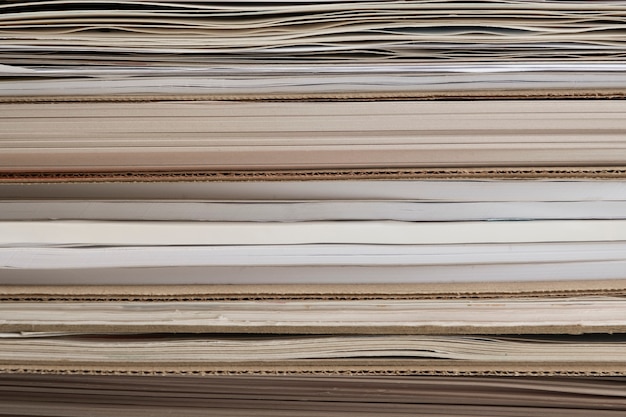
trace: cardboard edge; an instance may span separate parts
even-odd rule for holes
[[[381,168],[332,169],[302,170],[298,169],[276,170],[181,170],[171,169],[159,171],[149,170],[88,171],[65,171],[56,169],[48,171],[0,171],[0,184],[60,183],[133,182],[206,182],[303,181],[338,180],[514,180],[626,180],[626,166],[619,166],[559,166],[511,167],[490,167],[418,168],[412,167],[379,169]]]
[[[52,302],[90,301],[95,302],[118,301],[227,301],[282,300],[339,300],[396,299],[466,299],[568,297],[603,296],[621,297],[626,296],[626,278],[613,280],[508,282],[443,283],[435,284],[345,284],[301,285],[297,284],[277,285],[125,285],[28,286],[0,285],[0,301],[9,302],[41,301]]]
[[[551,99],[557,100],[572,99],[621,99],[626,98],[626,88],[584,88],[570,89],[562,88],[560,89],[480,89],[460,91],[433,90],[417,91],[404,90],[377,92],[368,91],[352,92],[269,93],[257,94],[134,94],[114,95],[40,95],[0,96],[0,103],[55,103],[62,102],[66,103],[75,102],[144,102],[167,101],[375,101],[386,101],[421,100],[425,101],[440,100],[495,100],[510,99],[514,100]]]
[[[586,376],[626,376],[626,363],[594,362],[536,362],[512,363],[494,362],[472,363],[460,361],[385,361],[376,363],[372,361],[352,361],[300,361],[292,363],[274,362],[207,363],[188,365],[156,365],[152,363],[126,365],[112,364],[104,365],[56,363],[52,362],[30,363],[0,363],[0,374],[45,374],[70,375],[183,376],[236,375],[277,376],[422,376],[512,376],[516,377],[547,376],[575,377]]]

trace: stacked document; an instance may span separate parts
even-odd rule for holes
[[[569,180],[565,181],[463,180],[92,183],[5,184],[0,187],[0,277],[4,302],[0,307],[0,367],[6,372],[107,372],[236,373],[390,373],[529,374],[538,370],[550,374],[626,374],[623,272],[626,268],[626,183],[620,181]]]
[[[624,300],[616,297],[573,297],[564,299],[532,298],[522,298],[469,300],[465,299],[430,300],[420,299],[307,300],[285,301],[268,298],[257,301],[170,301],[36,302],[4,303],[0,309],[3,319],[0,336],[0,364],[4,372],[37,373],[81,372],[144,373],[269,374],[278,373],[295,374],[304,371],[316,374],[446,374],[531,375],[539,373],[557,375],[624,375],[626,368],[625,342],[626,321],[619,315],[626,307]]]
[[[527,58],[558,58],[558,53],[550,49],[565,50],[574,58],[620,59],[623,42],[617,31],[626,14],[623,4],[606,1],[590,3],[574,1],[480,1],[473,2],[428,0],[414,1],[289,1],[271,2],[254,0],[225,3],[198,1],[113,1],[106,4],[75,0],[58,0],[42,2],[13,1],[3,6],[2,35],[13,43],[4,42],[3,49],[14,63],[32,64],[32,51],[42,56],[35,61],[40,64],[45,62],[74,64],[84,61],[142,62],[202,64],[206,62],[259,61],[306,59],[321,61],[368,57],[384,60],[420,59],[431,61],[458,58],[489,59],[503,55],[512,60]]]
[[[359,284],[621,279],[626,263],[626,186],[625,182],[563,181],[520,182],[512,181],[345,181],[315,182],[150,184],[56,184],[23,186],[6,184],[0,191],[0,256],[3,284],[168,284]]]
[[[622,91],[624,83],[624,43],[620,30],[626,15],[625,3],[608,0],[589,2],[575,0],[521,1],[509,0],[457,1],[423,0],[267,1],[233,1],[229,2],[116,0],[104,3],[78,0],[14,1],[0,5],[0,52],[3,58],[0,73],[3,79],[2,96],[34,96],[206,94],[214,96],[280,94],[332,94],[344,97],[361,93],[412,95],[433,91],[440,92],[556,89],[565,94],[572,84],[590,94],[603,90]]]

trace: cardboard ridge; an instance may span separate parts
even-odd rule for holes
[[[0,184],[59,183],[82,183],[175,182],[229,182],[252,181],[308,181],[331,180],[503,180],[579,179],[584,180],[622,180],[626,178],[626,166],[555,166],[503,167],[421,168],[384,169],[370,168],[356,169],[282,170],[165,170],[81,171],[22,171],[0,172]]]
[[[622,280],[594,280],[472,283],[368,284],[272,285],[135,285],[39,286],[35,285],[27,286],[6,285],[0,286],[0,302],[39,301],[64,302],[79,301],[105,302],[110,301],[223,301],[286,300],[338,300],[403,299],[407,300],[516,298],[536,298],[547,297],[556,298],[580,296],[606,296],[621,297],[626,296],[626,278]]]
[[[601,100],[626,98],[626,89],[622,88],[576,89],[546,89],[504,89],[482,90],[452,91],[408,91],[404,90],[377,92],[329,92],[245,94],[161,94],[91,95],[54,95],[0,96],[0,103],[52,103],[137,102],[179,101],[232,101],[241,102],[250,101],[254,102],[263,101],[369,101],[440,100],[496,100],[500,99],[523,100],[540,100],[597,99]]]
[[[45,374],[68,375],[113,375],[146,376],[179,376],[200,377],[210,375],[265,375],[286,376],[290,375],[309,376],[408,376],[412,375],[435,376],[512,376],[519,377],[542,376],[558,376],[571,377],[592,376],[617,377],[626,376],[626,364],[612,364],[591,362],[577,364],[549,363],[539,367],[535,364],[526,363],[514,364],[507,363],[471,364],[460,364],[455,361],[438,361],[417,364],[406,361],[387,362],[383,364],[364,363],[363,361],[345,361],[341,363],[301,363],[290,365],[282,363],[250,363],[234,365],[213,365],[173,366],[155,367],[150,364],[127,366],[108,365],[95,368],[85,364],[69,368],[62,364],[0,364],[0,374]]]

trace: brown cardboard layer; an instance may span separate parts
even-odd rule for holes
[[[598,280],[564,281],[447,283],[434,284],[430,283],[418,284],[375,284],[279,285],[182,285],[118,286],[97,285],[89,286],[0,286],[0,301],[57,301],[61,302],[76,301],[150,301],[273,300],[337,300],[392,299],[473,299],[506,298],[568,297],[581,296],[626,296],[626,278],[618,280]]]
[[[515,89],[452,91],[408,91],[404,90],[384,92],[354,92],[338,93],[334,92],[308,93],[295,93],[291,94],[279,93],[255,94],[203,94],[187,95],[165,94],[89,95],[80,95],[52,96],[42,95],[20,96],[0,96],[0,103],[41,103],[64,102],[132,102],[180,101],[326,101],[419,100],[481,100],[514,99],[526,100],[537,99],[621,99],[626,98],[626,89],[620,88],[607,88],[603,89]]]
[[[0,172],[0,183],[14,183],[18,184],[37,183],[147,182],[181,182],[190,181],[213,182],[250,181],[372,180],[485,180],[494,179],[506,180],[550,179],[611,180],[623,180],[626,176],[626,165],[614,165],[612,166],[544,166],[508,167],[504,166],[476,167],[423,167],[343,169],[328,169],[304,170],[300,169],[272,170],[139,170],[135,168],[117,171],[73,171],[56,169],[52,171],[39,170],[35,171],[17,170]]]
[[[149,375],[172,376],[243,375],[354,376],[414,375],[443,376],[626,376],[626,363],[588,362],[573,363],[569,362],[536,362],[514,363],[491,362],[487,363],[472,363],[445,360],[429,361],[407,360],[384,360],[380,362],[369,360],[317,361],[299,361],[294,363],[276,362],[217,363],[209,363],[169,366],[165,364],[157,365],[150,363],[137,363],[130,366],[124,366],[113,364],[96,367],[88,363],[82,364],[73,364],[48,362],[32,363],[0,363],[0,374],[55,374],[78,375],[128,375],[145,376]]]

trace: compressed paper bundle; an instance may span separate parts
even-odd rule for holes
[[[623,43],[620,26],[626,17],[624,2],[606,1],[397,1],[287,2],[127,1],[101,2],[59,0],[35,2],[13,1],[0,6],[0,52],[2,56],[3,96],[105,95],[118,94],[152,95],[173,94],[222,96],[278,94],[294,96],[327,94],[342,98],[363,94],[409,96],[430,93],[471,93],[504,90],[568,89],[575,88],[597,93],[609,88],[615,95],[624,85]]]

